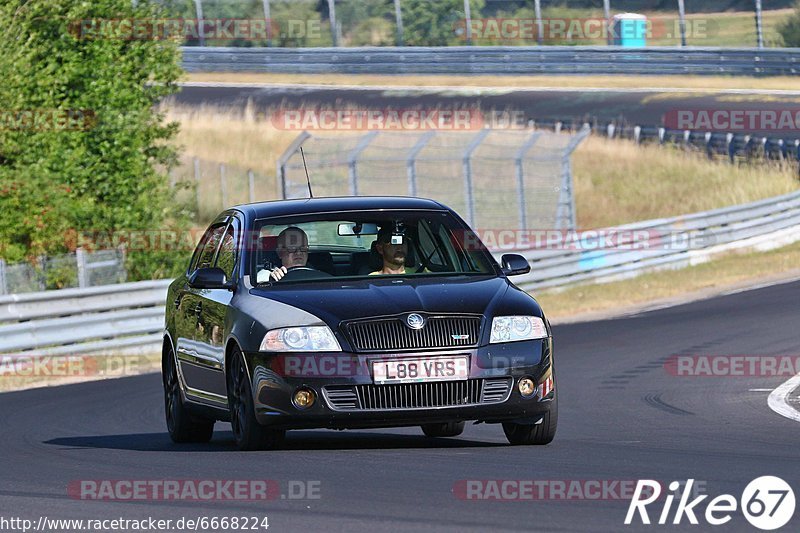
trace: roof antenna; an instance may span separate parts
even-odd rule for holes
[[[302,145],[300,148],[300,152],[302,157],[304,168],[307,179],[308,187],[310,198],[313,198],[313,194],[311,186],[309,174],[304,153]]]

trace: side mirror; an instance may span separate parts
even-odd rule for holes
[[[229,290],[233,288],[233,283],[228,281],[226,273],[220,268],[216,267],[210,268],[201,268],[196,270],[189,278],[189,284],[192,288],[201,289],[225,289]]]
[[[502,263],[502,271],[507,276],[511,276],[525,274],[529,273],[531,269],[529,262],[523,256],[516,254],[504,254],[501,259]]]

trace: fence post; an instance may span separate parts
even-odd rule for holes
[[[681,42],[682,47],[687,47],[686,34],[686,30],[685,9],[684,0],[678,0],[679,16],[679,22]]]
[[[199,32],[199,36],[200,46],[205,46],[204,25],[203,20],[204,16],[203,15],[202,0],[194,0],[196,9],[197,24]]]
[[[78,277],[78,284],[79,288],[85,288],[89,286],[86,251],[82,248],[77,248],[75,254],[76,252],[76,258]]]
[[[522,230],[527,229],[527,214],[525,192],[523,159],[533,146],[541,135],[541,132],[533,132],[530,136],[523,144],[517,153],[515,159],[517,185],[519,201],[520,229]]]
[[[196,201],[198,212],[201,204],[200,191],[200,180],[201,182],[200,163],[198,157],[193,157],[193,163],[195,183],[196,195]]]
[[[576,218],[573,182],[571,164],[571,155],[581,142],[590,135],[591,130],[587,125],[571,139],[562,154],[562,184],[559,191],[559,197],[556,215],[556,229],[567,229],[572,230],[577,228]],[[564,221],[568,227],[564,228]]]
[[[735,136],[733,133],[727,133],[726,138],[726,146],[729,159],[730,163],[733,164],[735,163],[735,155],[736,151],[734,142]]]
[[[358,196],[358,185],[357,164],[357,160],[362,151],[376,138],[380,131],[374,130],[366,134],[358,143],[348,156],[349,181],[350,195],[354,196]]]
[[[336,25],[335,6],[335,0],[328,0],[329,16],[330,27],[331,27],[332,44],[333,48],[338,46],[337,31]]]
[[[763,48],[764,46],[763,30],[762,17],[762,0],[755,0],[756,20],[757,44],[758,48]]]
[[[266,44],[267,48],[272,46],[272,24],[270,10],[270,0],[262,0],[264,15],[266,23],[267,39]]]
[[[0,295],[8,294],[8,289],[6,277],[6,262],[2,259],[0,259]]]
[[[290,145],[277,160],[276,165],[276,182],[278,199],[288,199],[288,188],[286,172],[286,166],[290,158],[295,155],[306,140],[312,136],[307,131],[303,131]]]
[[[471,12],[470,7],[469,0],[464,0],[464,10],[466,26],[466,33],[465,31],[466,38],[466,45],[472,45],[471,20]]]
[[[798,163],[798,176],[800,179],[800,140],[795,140],[795,158]]]
[[[254,204],[255,200],[255,178],[252,169],[248,170],[249,194],[249,202]]]
[[[540,0],[535,0],[534,6],[535,8],[535,17],[537,24],[537,42],[539,46],[543,45],[544,25],[542,17],[541,6]]]
[[[402,13],[401,9],[400,0],[394,0],[394,4],[396,21],[396,32],[397,30],[396,45],[399,46],[403,46],[403,26]]]
[[[471,140],[464,153],[463,158],[463,166],[465,185],[465,195],[467,214],[467,221],[469,225],[474,227],[475,221],[475,216],[474,199],[472,177],[471,159],[474,152],[489,133],[490,129],[483,129]]]
[[[219,166],[220,177],[220,181],[222,204],[222,208],[223,210],[228,208],[227,187],[225,171],[225,165],[221,162]]]
[[[419,153],[435,134],[435,130],[430,130],[422,135],[415,145],[411,149],[408,156],[407,161],[408,191],[409,196],[416,197],[417,194],[416,159]]]

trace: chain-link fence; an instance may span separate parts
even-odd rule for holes
[[[442,202],[460,213],[471,226],[483,228],[517,228],[566,229],[576,227],[570,156],[589,131],[587,127],[574,135],[541,131],[492,130],[486,129],[469,132],[384,132],[372,131],[358,136],[301,134],[279,160],[277,171],[283,198],[308,197],[308,188],[300,147],[305,154],[314,196],[373,195],[401,195],[426,197]]]
[[[0,258],[0,295],[42,291],[53,289],[80,288],[121,283],[127,281],[127,272],[125,268],[125,249],[101,250],[90,252],[79,249],[73,253],[49,257],[40,257],[35,263],[22,263],[8,264]]]
[[[170,184],[176,191],[176,201],[189,206],[195,205],[195,220],[202,223],[213,219],[221,211],[235,205],[276,199],[275,176],[267,176],[251,169],[216,161],[211,161],[194,157],[183,161],[170,174]]]
[[[605,45],[614,42],[613,36],[629,30],[614,27],[613,17],[633,11],[648,16],[647,29],[643,35],[650,46],[780,46],[784,44],[781,28],[791,16],[780,8],[790,8],[795,0],[706,0],[699,2],[675,0],[510,0],[481,2],[477,0],[384,0],[150,0],[164,6],[168,15],[186,21],[172,31],[185,37],[187,46],[232,46],[255,47],[383,46],[524,45]],[[236,24],[224,21],[249,21]]]

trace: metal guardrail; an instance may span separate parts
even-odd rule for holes
[[[534,290],[635,276],[644,271],[662,268],[675,268],[706,260],[716,253],[736,247],[768,245],[800,239],[800,191],[774,198],[685,216],[646,221],[598,231],[596,237],[583,236],[577,248],[512,250],[523,255],[531,262],[531,274],[514,278],[515,283],[525,289]],[[0,297],[0,353],[55,355],[78,353],[106,352],[136,347],[158,349],[163,333],[166,291],[170,281],[165,280],[25,294]],[[617,235],[616,248],[606,249],[601,245],[608,234]],[[503,252],[494,253],[499,259]]]
[[[717,252],[729,249],[736,243],[747,243],[749,239],[768,237],[788,229],[800,226],[800,191],[756,202],[682,216],[646,221],[597,231],[598,236],[593,238],[584,237],[574,249],[543,249],[515,250],[527,258],[531,265],[531,273],[514,279],[516,284],[526,289],[540,289],[635,276],[642,271],[659,268],[675,268],[706,260]],[[614,248],[603,248],[604,239],[611,234],[620,236]],[[796,239],[800,239],[800,230]]]
[[[461,46],[453,47],[270,48],[183,47],[183,68],[190,72],[250,72],[308,74],[519,74],[634,74],[651,75],[670,74],[774,76],[800,74],[800,48],[746,48],[666,47],[634,48],[581,46],[505,47]]]
[[[800,139],[797,131],[787,131],[785,137],[760,135],[756,133],[737,133],[721,131],[678,130],[652,125],[640,125],[611,122],[602,122],[593,117],[584,117],[580,119],[529,119],[529,123],[540,129],[549,129],[557,132],[566,131],[574,132],[589,127],[593,134],[614,138],[631,140],[638,144],[651,143],[668,144],[705,153],[710,160],[716,156],[725,157],[732,165],[742,161],[761,160],[783,162],[795,162],[800,176]]]
[[[35,350],[35,354],[52,355],[71,353],[91,353],[160,344],[163,335],[166,292],[170,280],[120,284],[81,289],[70,289],[13,295],[0,297],[0,353],[17,353],[22,354]]]

